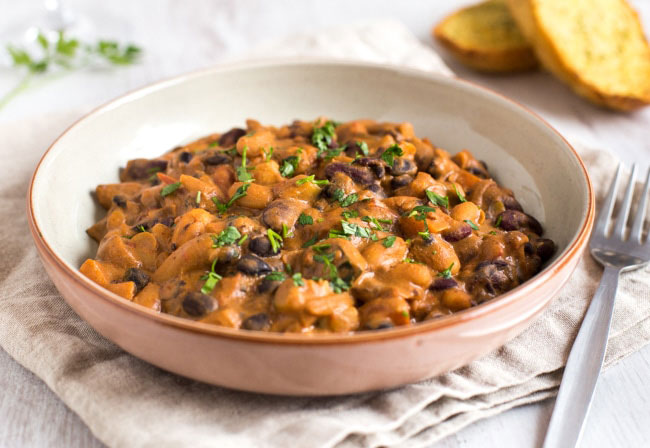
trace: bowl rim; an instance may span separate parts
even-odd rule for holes
[[[428,333],[477,319],[499,311],[517,301],[523,300],[540,285],[570,264],[574,258],[581,255],[589,239],[593,224],[595,211],[595,198],[592,183],[583,161],[573,146],[553,127],[544,119],[527,107],[491,89],[459,77],[454,74],[448,75],[427,72],[422,70],[386,64],[325,58],[276,58],[272,59],[259,59],[221,64],[166,78],[129,91],[93,109],[69,125],[50,145],[41,157],[31,178],[27,196],[27,212],[30,231],[44,263],[50,262],[65,274],[66,279],[74,282],[90,293],[126,311],[154,321],[160,324],[195,333],[253,343],[263,343],[287,345],[334,345],[379,342]],[[151,310],[121,297],[88,279],[77,269],[72,269],[56,252],[43,237],[34,213],[34,184],[44,161],[60,139],[82,122],[143,96],[192,79],[216,73],[247,69],[283,66],[312,66],[321,65],[390,71],[410,77],[451,84],[458,83],[468,90],[476,90],[535,119],[565,144],[582,169],[581,181],[586,183],[588,195],[587,213],[578,231],[565,250],[563,254],[533,277],[515,288],[489,301],[438,319],[386,330],[371,330],[349,334],[323,334],[277,333],[243,330],[202,323]]]

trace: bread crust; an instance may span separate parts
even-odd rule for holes
[[[605,89],[586,78],[586,72],[577,70],[565,56],[561,48],[569,43],[555,38],[553,31],[553,23],[544,23],[539,12],[539,2],[535,0],[506,0],[510,10],[520,29],[534,48],[537,57],[545,68],[567,84],[578,94],[598,105],[617,110],[626,111],[631,111],[650,104],[650,71],[647,75],[647,81],[644,88],[622,95]],[[646,50],[650,53],[647,40],[644,35],[638,15],[625,0],[621,0],[620,4],[631,13],[632,20],[628,28],[641,36]],[[637,57],[649,57],[641,54]],[[591,30],[592,33],[600,30]],[[570,44],[575,45],[575,40]],[[597,7],[595,1],[593,7]],[[602,13],[607,14],[608,10]]]

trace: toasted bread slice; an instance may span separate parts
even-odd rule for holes
[[[433,36],[443,45],[462,63],[476,70],[497,73],[523,71],[537,67],[537,61],[532,48],[526,41],[512,17],[504,0],[488,0],[478,4],[462,9],[447,17],[433,29]]]
[[[571,86],[574,91],[597,104],[619,110],[632,110],[650,103],[650,49],[635,11],[623,0],[508,0],[508,5],[518,25],[535,50],[537,56],[546,68]]]

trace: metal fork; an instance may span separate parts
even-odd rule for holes
[[[612,233],[608,236],[609,224],[616,200],[617,187],[621,173],[621,165],[619,165],[607,198],[598,216],[590,242],[590,253],[604,268],[604,272],[597,290],[591,302],[569,355],[556,401],[544,442],[544,448],[575,447],[579,442],[593,397],[596,384],[604,359],[620,272],[638,269],[650,262],[650,238],[642,244],[642,238],[648,194],[650,187],[650,169],[647,176],[642,195],[628,239],[624,239],[635,186],[636,166],[634,164],[622,205]]]

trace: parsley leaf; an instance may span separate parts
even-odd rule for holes
[[[356,224],[345,221],[341,221],[342,229],[344,235],[357,236],[363,238],[369,238],[371,234],[371,230],[368,228],[360,226]]]
[[[500,227],[502,220],[502,215],[500,214],[497,218],[495,225],[495,227]]]
[[[320,186],[329,184],[329,181],[325,179],[326,180],[317,180],[315,179],[315,175],[311,175],[296,181],[296,185],[299,186],[309,182],[316,185]]]
[[[171,194],[177,190],[181,187],[181,182],[176,182],[171,184],[167,185],[161,189],[161,197],[165,197]]]
[[[439,277],[446,278],[451,278],[452,276],[451,271],[455,263],[453,261],[448,268],[438,274]]]
[[[362,221],[369,223],[375,226],[375,230],[384,231],[384,229],[380,222],[377,218],[369,216],[363,216]]]
[[[283,239],[281,235],[280,235],[272,229],[268,229],[267,231],[267,235],[272,247],[272,252],[275,253],[279,252],[280,248],[281,248],[283,243]]]
[[[465,222],[474,230],[479,230],[479,228],[475,223],[468,219],[465,219],[464,222]]]
[[[339,200],[341,207],[346,207],[351,205],[357,202],[358,200],[358,196],[356,193],[352,193],[346,197],[343,200]]]
[[[358,217],[359,215],[359,213],[357,211],[353,210],[344,210],[341,214],[341,215],[344,219],[348,219]]]
[[[206,294],[210,294],[216,285],[223,277],[218,274],[216,274],[215,269],[218,259],[215,259],[212,263],[210,272],[200,278],[203,280],[205,280],[205,282],[201,289],[201,293]]]
[[[247,191],[251,184],[249,183],[244,183],[237,189],[235,193],[230,200],[226,204],[222,203],[214,196],[212,199],[220,213],[226,213],[227,209],[231,207],[235,201],[247,195]]]
[[[431,203],[435,205],[440,206],[447,208],[449,208],[449,201],[448,197],[442,196],[430,190],[426,190],[425,192],[428,198],[431,202]]]
[[[394,144],[389,147],[382,153],[381,157],[391,168],[393,165],[395,156],[403,156],[403,150],[396,144]]]
[[[200,205],[201,199],[201,191],[199,191],[201,190],[197,191],[197,195],[196,196],[195,201],[197,205]]]
[[[242,157],[241,166],[237,167],[236,168],[237,177],[239,181],[246,182],[253,180],[253,178],[249,172],[249,168],[247,166],[247,153],[248,147],[244,146],[242,153]]]
[[[455,183],[451,184],[453,185],[456,195],[457,195],[460,202],[466,202],[466,200],[465,196],[461,193],[460,193],[456,184]]]
[[[384,247],[388,248],[392,247],[394,243],[396,240],[396,236],[392,235],[387,237],[386,237],[383,242]]]
[[[292,177],[296,170],[297,170],[300,159],[299,156],[289,156],[283,160],[279,170],[281,175],[284,177]]]
[[[313,223],[313,218],[310,216],[303,213],[301,213],[298,218],[298,223],[302,225],[312,225]]]
[[[369,149],[367,143],[363,141],[357,141],[356,144],[365,157],[369,155]]]
[[[304,282],[302,278],[302,274],[300,273],[296,273],[292,275],[292,279],[295,286],[300,287],[300,286],[304,286]]]
[[[416,219],[414,220],[424,221],[426,218],[426,214],[430,212],[435,212],[435,208],[428,206],[415,206],[407,215],[407,217],[413,217]]]
[[[265,276],[265,280],[272,281],[283,281],[286,279],[286,275],[282,272],[278,271],[275,271]]]
[[[314,127],[311,139],[313,145],[318,148],[317,156],[321,156],[323,152],[328,150],[329,146],[332,142],[335,135],[335,123],[330,120],[323,125],[319,127]]]
[[[217,235],[212,235],[213,243],[212,247],[215,248],[233,244],[242,237],[241,233],[239,232],[237,228],[233,226],[229,226]]]
[[[268,151],[267,151],[262,148],[262,151],[264,155],[266,163],[267,162],[269,162],[271,160],[274,150],[273,146],[272,148],[271,146]]]
[[[307,248],[313,245],[317,242],[317,235],[314,235],[311,239],[305,242],[302,246],[302,248]]]

